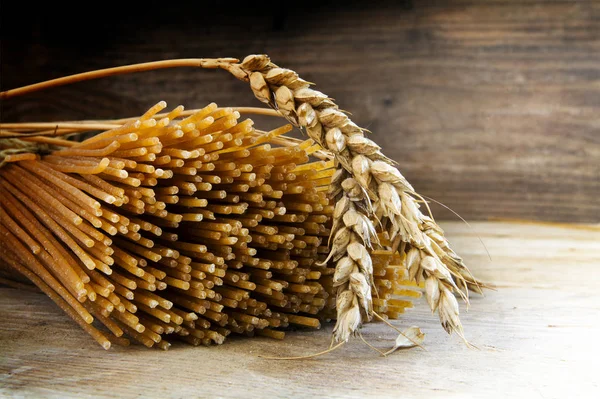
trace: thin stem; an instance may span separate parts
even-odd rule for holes
[[[277,111],[269,108],[253,107],[226,107],[243,114],[253,114],[260,115],[277,117],[281,117],[281,114]],[[120,124],[128,122],[137,119],[137,117],[131,117],[125,118],[112,120],[92,121],[86,121],[92,123],[116,123]],[[200,109],[191,109],[180,112],[179,116],[182,117],[190,116],[202,110]],[[158,119],[166,117],[168,113],[155,114],[154,118]],[[217,108],[218,110],[223,108]]]
[[[22,133],[8,130],[0,131],[0,139],[9,139],[18,138],[23,139],[27,138],[44,137],[48,137],[65,136],[70,134],[74,134],[81,133],[80,129],[70,129],[60,130],[54,129],[56,130],[44,130],[36,132]],[[89,130],[83,129],[84,132]]]
[[[233,110],[238,112],[242,114],[251,114],[268,116],[281,117],[281,114],[276,110],[268,108],[252,107],[231,107]]]
[[[387,353],[385,353],[376,348],[372,345],[366,341],[361,332],[358,333],[358,334],[361,340],[369,347],[380,354],[381,356],[386,357],[387,355]]]
[[[0,123],[0,129],[21,130],[54,129],[77,129],[100,130],[106,130],[115,128],[128,121],[135,120],[140,117],[130,117],[126,118],[109,120],[92,120],[70,121],[44,122],[29,122],[7,123]],[[251,114],[281,117],[278,111],[269,108],[253,107],[226,107],[244,114]],[[193,109],[182,111],[179,116],[190,116],[200,111],[202,109]],[[168,115],[168,113],[154,114],[154,118],[159,119]],[[218,110],[223,108],[216,108]]]
[[[40,136],[42,137],[27,137],[20,139],[27,142],[35,142],[39,143],[48,144],[64,147],[71,147],[79,142],[74,141],[66,140],[58,138],[48,137]],[[0,137],[3,138],[5,137]]]
[[[6,99],[54,87],[116,75],[177,67],[193,67],[208,68],[212,69],[225,67],[226,65],[239,62],[239,60],[232,58],[223,58],[219,59],[177,59],[149,62],[109,68],[96,70],[72,75],[29,85],[18,88],[0,92],[0,99]]]
[[[139,117],[131,117],[122,119],[110,120],[70,121],[48,122],[0,123],[0,131],[0,138],[18,138],[48,136],[59,136],[96,130],[109,130],[117,128],[124,123],[137,119]],[[251,114],[278,117],[282,117],[276,110],[256,107],[229,107],[236,111],[245,114]],[[179,116],[188,116],[200,111],[199,109],[183,111]],[[24,130],[35,130],[37,129],[53,129],[31,132],[20,132]],[[155,115],[155,119],[165,117],[167,113]]]
[[[90,130],[108,130],[120,126],[110,123],[87,122],[85,121],[78,122],[34,122],[12,123],[0,123],[0,129],[23,130],[53,129],[80,129],[84,128]],[[28,133],[22,133],[22,135],[26,135]]]
[[[258,356],[265,359],[274,360],[298,360],[311,358],[323,355],[331,352],[342,346],[346,342],[341,342],[335,346],[324,351],[309,355],[304,356],[290,357],[280,357]]]

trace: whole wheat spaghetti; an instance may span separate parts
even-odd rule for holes
[[[167,349],[174,338],[194,345],[220,343],[231,333],[282,338],[287,326],[318,328],[324,320],[337,319],[333,338],[345,343],[364,321],[398,317],[423,288],[432,311],[438,311],[444,329],[463,336],[454,291],[468,301],[468,289],[480,291],[481,284],[471,276],[459,257],[450,248],[437,223],[418,209],[422,199],[380,150],[326,95],[314,90],[293,71],[277,67],[265,56],[248,56],[241,64],[232,59],[188,60],[143,64],[143,69],[191,65],[224,69],[250,84],[257,98],[273,107],[273,112],[218,107],[215,103],[189,113],[181,106],[168,110],[164,101],[156,104],[140,117],[111,121],[23,124],[2,124],[0,136],[3,166],[0,170],[1,201],[1,264],[25,275],[83,327],[103,348],[126,343],[125,336],[146,346]],[[63,83],[130,71],[132,66],[78,75],[1,93],[4,98]],[[250,119],[241,119],[240,112],[279,113],[292,123],[271,131],[257,130]],[[91,138],[81,141],[50,137],[101,130]],[[305,142],[284,136],[295,124],[310,136]]]

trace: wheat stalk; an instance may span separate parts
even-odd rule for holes
[[[401,252],[410,271],[410,278],[418,282],[425,280],[426,296],[432,312],[438,311],[442,326],[449,333],[455,332],[464,339],[463,328],[459,318],[459,307],[453,293],[458,293],[468,304],[468,289],[480,291],[480,283],[471,275],[461,259],[450,247],[442,230],[432,218],[426,216],[419,210],[418,195],[389,158],[382,154],[378,145],[363,135],[365,130],[359,127],[325,94],[310,88],[310,84],[292,70],[278,67],[265,55],[250,55],[240,63],[225,64],[224,68],[240,79],[248,82],[257,99],[276,109],[292,123],[304,129],[313,140],[334,154],[338,169],[332,180],[330,194],[336,201],[333,221],[331,251],[326,261],[337,261],[334,283],[338,285],[337,308],[337,321],[334,331],[336,341],[347,341],[351,335],[357,332],[363,319],[370,320],[373,316],[371,290],[373,278],[371,257],[368,251],[379,244],[375,226],[380,226],[389,238],[392,250]]]

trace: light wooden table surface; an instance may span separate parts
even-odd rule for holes
[[[488,291],[485,297],[473,296],[471,309],[461,315],[468,339],[480,349],[469,349],[455,336],[447,336],[421,300],[395,324],[400,327],[419,326],[426,333],[425,350],[409,349],[383,359],[357,339],[333,353],[309,360],[281,361],[262,359],[259,355],[283,356],[309,354],[328,346],[332,326],[326,326],[320,331],[288,333],[284,341],[256,338],[229,339],[223,346],[206,348],[177,344],[167,352],[135,346],[104,351],[41,294],[0,288],[0,397],[120,397],[190,398],[195,397],[420,397],[526,397],[555,398],[594,397],[600,389],[600,229],[596,226],[563,226],[500,222],[474,223],[472,230],[462,223],[442,223],[452,243],[478,276],[497,285],[497,291]],[[366,325],[363,330],[365,338],[378,348],[387,349],[396,337],[391,329],[379,323]],[[488,259],[478,234],[488,248],[492,261]]]

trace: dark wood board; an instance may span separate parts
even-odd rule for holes
[[[65,4],[46,3],[33,7],[27,2],[4,2],[2,6],[1,79],[2,90],[83,71],[131,63],[182,57],[243,57],[250,53],[268,53],[275,63],[296,70],[320,90],[335,98],[341,107],[352,112],[356,123],[373,131],[373,137],[390,157],[398,161],[402,172],[421,193],[443,202],[467,219],[512,218],[562,221],[600,222],[600,88],[600,1],[502,1],[445,1],[377,2],[367,7],[365,2],[247,2],[243,5],[222,1],[167,3],[150,1],[138,4],[110,2],[89,10],[76,9],[73,15]],[[193,70],[186,68],[115,77],[58,88],[1,103],[2,121],[47,121],[135,116],[162,98],[173,106],[200,107],[212,101],[222,105],[257,105],[247,86],[223,72]],[[454,217],[450,212],[436,205],[436,216],[446,219]]]

